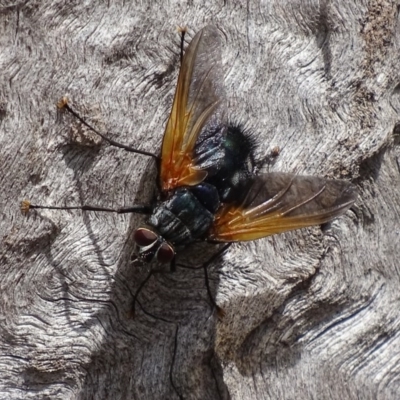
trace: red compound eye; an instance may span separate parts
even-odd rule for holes
[[[164,242],[159,248],[157,252],[157,260],[161,263],[170,263],[173,259],[175,256],[175,252],[171,245],[167,244],[169,243]]]
[[[142,246],[140,247],[148,246],[155,242],[158,238],[157,234],[150,230],[145,228],[140,228],[135,231],[134,236],[134,241],[135,241],[137,245]]]

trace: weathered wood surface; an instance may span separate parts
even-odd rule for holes
[[[400,142],[400,30],[398,1],[377,0],[206,2],[64,2],[47,1],[1,2],[0,16],[1,248],[0,398],[14,399],[179,399],[220,399],[398,399],[400,392],[400,267]],[[128,318],[132,295],[148,271],[129,263],[132,232],[140,217],[53,211],[34,212],[27,217],[20,214],[19,202],[26,197],[37,203],[121,206],[149,198],[156,175],[150,160],[105,145],[94,147],[78,143],[87,132],[70,118],[57,116],[55,104],[64,95],[99,128],[112,132],[112,138],[148,151],[158,151],[172,101],[179,65],[179,40],[176,25],[187,25],[191,36],[208,23],[215,23],[225,35],[223,58],[232,119],[245,123],[259,139],[259,156],[265,155],[278,145],[281,152],[269,169],[351,179],[360,188],[356,206],[328,226],[302,230],[232,247],[211,269],[212,289],[227,315],[220,322],[210,308],[201,270],[185,270],[154,276],[139,298],[148,314],[139,309],[134,320]],[[187,251],[187,261],[198,266],[203,248]]]

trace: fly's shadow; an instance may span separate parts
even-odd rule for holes
[[[58,104],[57,111],[57,121],[65,132],[61,132],[58,136],[67,137],[66,141],[59,146],[62,152],[65,163],[68,168],[74,171],[74,175],[75,179],[79,179],[80,174],[90,170],[95,160],[99,153],[103,139],[87,126],[78,119],[68,113],[63,112],[62,106],[67,103],[67,98],[63,98]],[[87,120],[87,115],[92,118],[88,121],[92,124],[99,125],[103,131],[105,127],[101,117],[93,118],[93,115],[99,115],[100,110],[81,106],[80,114]]]

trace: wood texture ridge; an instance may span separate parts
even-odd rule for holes
[[[0,1],[0,241],[0,399],[339,399],[398,399],[400,391],[400,148],[400,22],[398,1],[301,0],[172,2],[68,2],[46,0],[23,2]],[[360,194],[354,207],[332,223],[234,245],[209,270],[211,289],[226,314],[220,321],[209,305],[202,269],[178,268],[175,273],[155,274],[140,295],[135,319],[128,318],[133,295],[149,270],[130,261],[133,248],[132,233],[143,217],[95,212],[36,210],[24,217],[18,208],[23,198],[41,204],[119,207],[148,202],[158,182],[154,160],[113,148],[68,115],[57,112],[56,104],[63,95],[91,123],[115,140],[151,153],[159,151],[173,99],[179,69],[180,39],[176,26],[188,26],[187,42],[205,25],[215,24],[221,32],[229,120],[243,124],[257,139],[259,159],[272,154],[266,170],[351,180]],[[215,248],[200,243],[184,251],[179,262],[197,267]]]

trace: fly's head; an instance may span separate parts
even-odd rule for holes
[[[143,261],[147,263],[156,260],[161,263],[168,263],[172,262],[175,257],[175,251],[171,244],[168,243],[163,237],[151,230],[147,228],[138,228],[134,234],[134,240],[138,248],[138,258]]]

